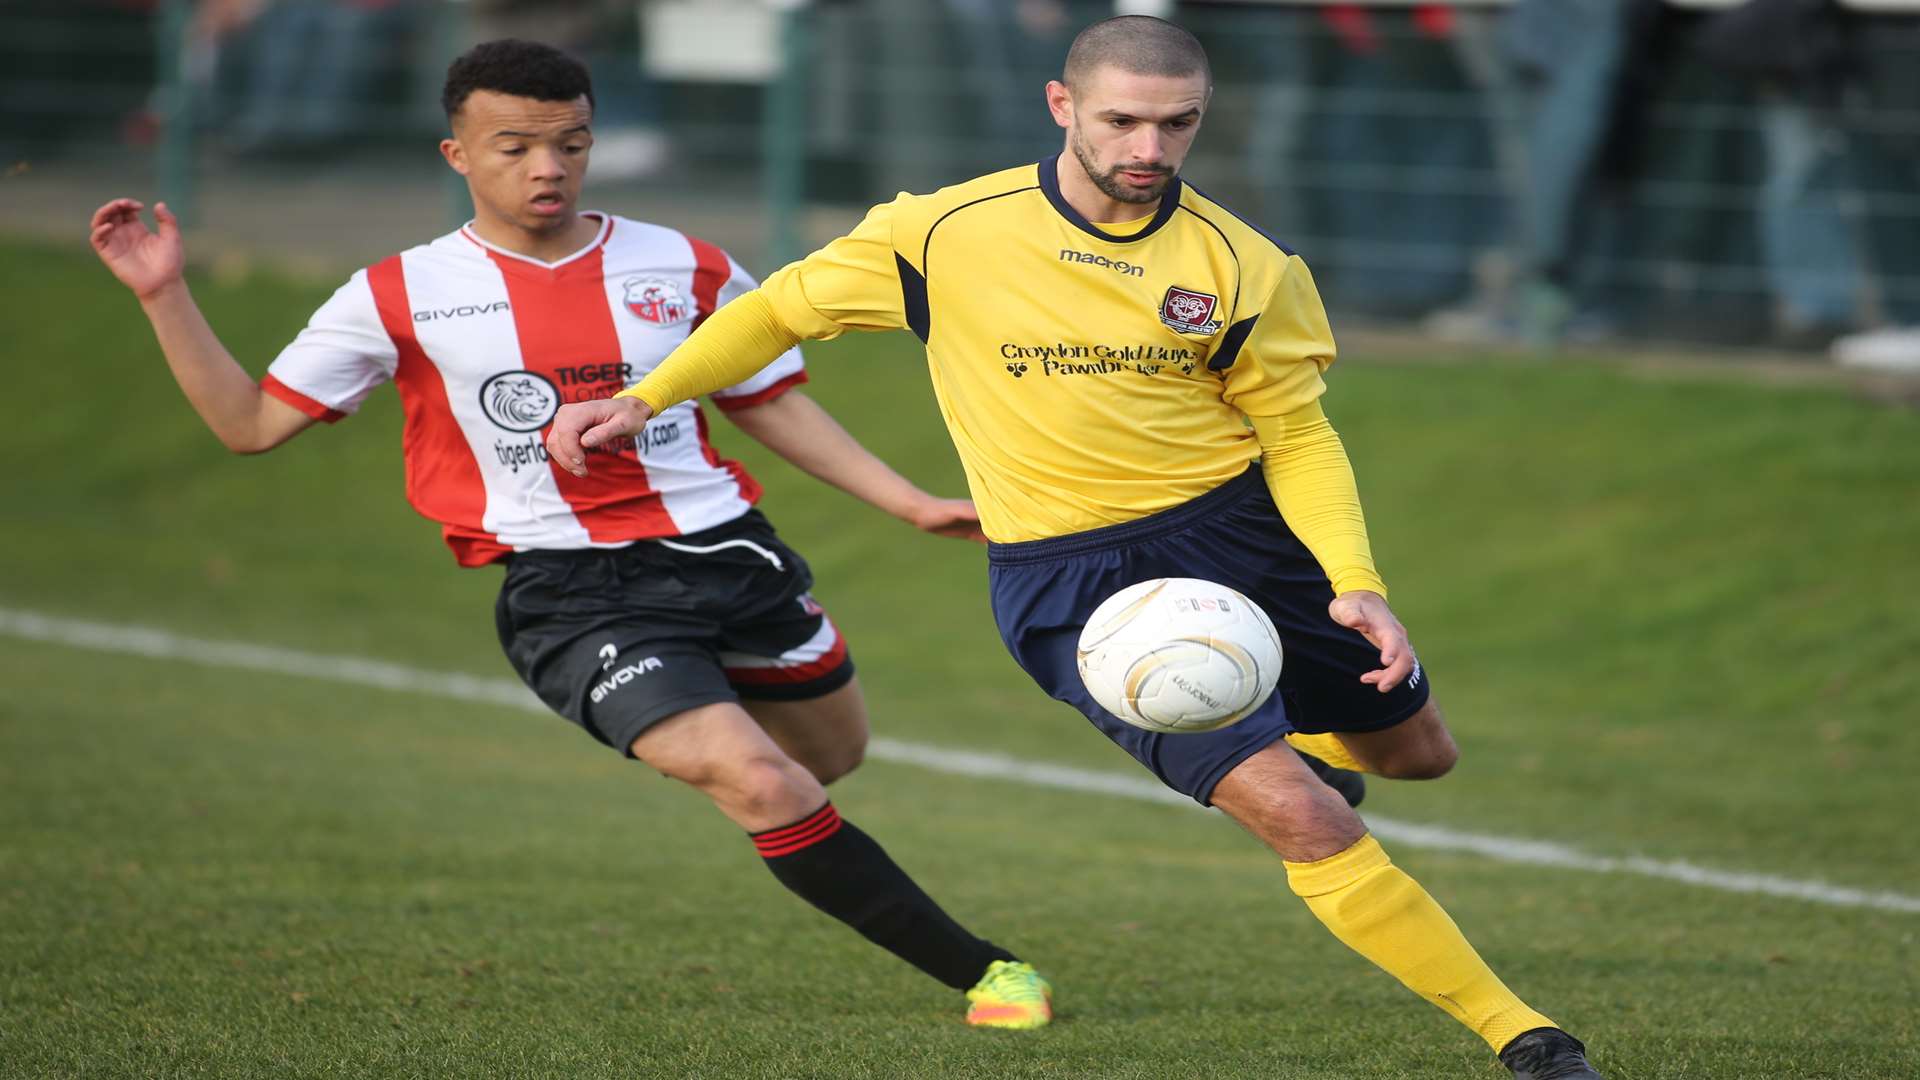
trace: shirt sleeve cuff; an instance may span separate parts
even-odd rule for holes
[[[1355,590],[1363,590],[1375,592],[1385,599],[1389,593],[1382,579],[1376,574],[1361,570],[1355,570],[1343,573],[1331,582],[1336,596]]]
[[[333,408],[293,389],[270,374],[261,379],[261,387],[264,392],[316,420],[333,424],[347,415],[344,411]]]

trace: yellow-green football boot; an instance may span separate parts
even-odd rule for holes
[[[1052,987],[1029,963],[1015,961],[997,960],[990,965],[985,974],[966,994],[970,1004],[966,1017],[970,1025],[1022,1030],[1043,1027],[1052,1020]]]

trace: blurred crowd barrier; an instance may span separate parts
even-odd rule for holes
[[[762,270],[820,239],[801,224],[830,207],[851,212],[900,190],[924,190],[1057,151],[1061,141],[1041,98],[1078,26],[1117,11],[1167,15],[1196,32],[1213,57],[1217,92],[1186,174],[1307,258],[1335,312],[1470,342],[1685,340],[1823,350],[1836,339],[1910,347],[1920,367],[1920,311],[1920,0],[1458,0],[1450,3],[1154,2],[1150,0],[821,0],[8,0],[0,10],[0,156],[12,171],[149,183],[209,223],[245,205],[247,194],[295,191],[310,214],[370,197],[423,208],[422,236],[464,212],[431,146],[444,129],[436,98],[446,62],[466,44],[502,35],[533,37],[565,45],[593,65],[599,104],[590,203],[714,231]]]

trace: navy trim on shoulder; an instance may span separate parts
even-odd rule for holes
[[[930,315],[925,277],[913,268],[906,258],[896,251],[896,268],[902,286],[903,308],[909,328],[924,344],[928,341],[930,332]]]
[[[1182,181],[1177,175],[1172,177],[1153,219],[1145,228],[1131,235],[1112,235],[1088,221],[1068,204],[1060,190],[1057,171],[1059,154],[1039,161],[1037,166],[1039,185],[1051,205],[1074,226],[1093,236],[1112,243],[1130,243],[1145,239],[1157,231],[1170,220],[1179,206]]]
[[[1034,190],[1034,186],[1026,186],[996,193],[972,200],[948,210],[931,224],[923,240],[921,268],[916,272],[908,261],[896,250],[896,263],[901,279],[909,326],[925,345],[930,338],[930,308],[925,274],[930,273],[930,249],[933,234],[946,220],[960,211],[993,200]],[[919,306],[919,323],[914,323],[916,299]]]
[[[1223,336],[1207,365],[1209,371],[1221,371],[1231,367],[1237,358],[1237,355],[1261,314],[1256,313],[1231,325]]]
[[[1239,310],[1242,272],[1239,256],[1231,241],[1222,229],[1210,219],[1192,208],[1182,205],[1182,209],[1216,233],[1226,247],[1234,262],[1235,269],[1234,292],[1228,311],[1229,316]]]
[[[1286,255],[1293,256],[1298,254],[1262,228],[1223,203],[1208,194],[1203,190],[1189,182],[1186,186],[1197,195],[1223,210],[1231,216],[1266,239]]]

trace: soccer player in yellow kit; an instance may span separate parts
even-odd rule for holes
[[[1441,776],[1458,754],[1372,560],[1352,470],[1319,401],[1335,350],[1322,305],[1303,260],[1177,176],[1212,93],[1206,55],[1189,33],[1157,18],[1124,16],[1091,25],[1076,38],[1047,102],[1067,134],[1065,154],[920,196],[905,194],[872,210],[858,227],[717,312],[650,375],[614,399],[564,406],[548,435],[553,460],[584,476],[587,446],[639,433],[649,417],[695,395],[738,382],[800,340],[832,338],[847,330],[909,329],[925,343],[933,384],[987,535],[995,619],[1013,656],[1053,697],[1071,704],[1172,788],[1223,810],[1283,857],[1290,887],[1337,937],[1481,1036],[1522,1080],[1598,1077],[1578,1040],[1518,999],[1485,964],[1441,907],[1385,854],[1350,806],[1284,741],[1329,763],[1401,779]],[[1119,587],[1173,574],[1219,580],[1254,598],[1274,620],[1287,654],[1280,692],[1251,716],[1217,733],[1161,735],[1126,726],[1092,701],[1074,669],[1076,635],[1094,607]]]

